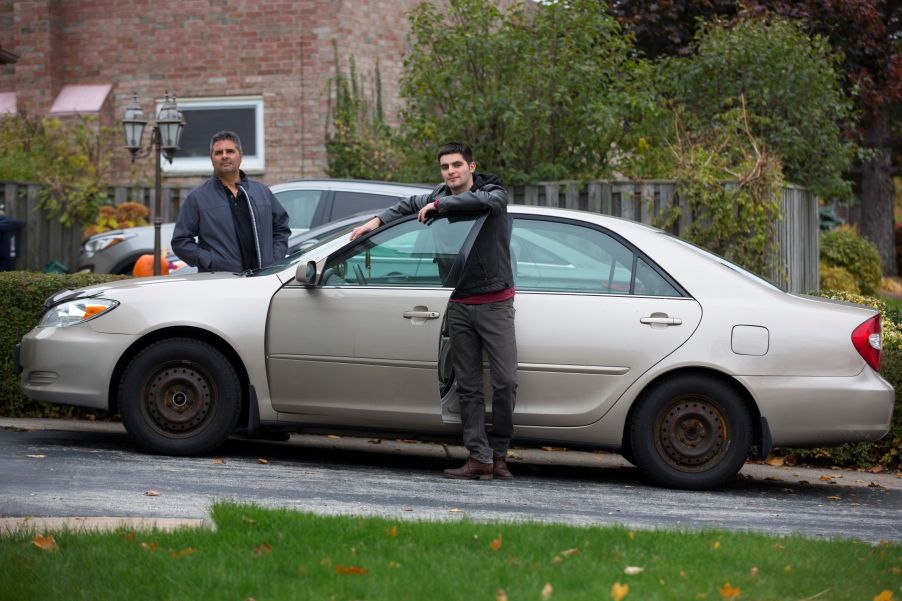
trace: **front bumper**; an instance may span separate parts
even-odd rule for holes
[[[138,337],[133,335],[97,333],[86,323],[64,328],[36,328],[24,336],[19,346],[18,364],[21,374],[21,387],[24,394],[32,400],[106,410],[109,408],[109,391],[112,374],[118,361],[125,351]]]
[[[851,377],[798,377],[746,376],[738,378],[753,394],[763,417],[768,421],[774,446],[828,446],[851,442],[879,440],[889,431],[895,398],[893,387],[876,372],[867,367],[858,375]]]

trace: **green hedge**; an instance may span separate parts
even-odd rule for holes
[[[0,415],[9,417],[24,416],[46,416],[79,415],[78,411],[71,408],[32,402],[23,395],[19,388],[19,376],[13,373],[14,348],[21,338],[37,324],[46,298],[65,289],[74,289],[120,279],[127,276],[118,276],[95,274],[46,274],[38,272],[13,271],[0,273],[0,360]]]
[[[0,346],[0,416],[15,417],[20,416],[85,416],[81,410],[29,401],[19,390],[19,377],[13,373],[13,352],[15,344],[36,325],[45,299],[55,293],[68,288],[77,288],[122,279],[127,276],[83,274],[62,275],[31,272],[0,272]],[[882,440],[875,443],[857,443],[822,449],[786,449],[780,454],[797,456],[802,461],[849,467],[868,467],[877,464],[890,468],[902,468],[902,350],[891,348],[883,352],[881,373],[896,389],[895,409],[890,433]]]
[[[832,231],[823,233],[820,237],[820,260],[828,266],[839,267],[843,268],[855,278],[858,288],[862,294],[869,295],[874,294],[880,286],[883,268],[879,253],[875,245],[849,229],[837,229]]]

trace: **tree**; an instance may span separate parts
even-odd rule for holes
[[[778,18],[769,22],[756,18],[746,18],[731,26],[721,22],[706,24],[697,33],[687,57],[663,60],[664,91],[704,123],[738,106],[741,96],[747,103],[751,131],[781,158],[785,177],[795,183],[806,186],[823,195],[846,196],[850,191],[842,173],[850,167],[853,156],[853,145],[842,140],[841,129],[848,121],[852,106],[842,89],[837,71],[837,62],[827,41],[817,35],[810,38],[795,24]]]
[[[406,57],[401,92],[406,101],[401,129],[405,152],[412,153],[411,178],[434,177],[434,150],[451,138],[468,141],[476,148],[479,161],[512,183],[569,177],[599,177],[609,172],[617,148],[630,133],[629,124],[654,103],[649,70],[633,57],[630,39],[607,12],[604,0],[548,0],[526,11],[519,4],[503,12],[488,0],[449,0],[449,9],[441,11],[427,2],[416,7],[410,16],[412,34],[411,53]]]
[[[25,113],[0,118],[0,180],[34,181],[42,185],[39,195],[39,206],[48,210],[51,216],[58,217],[64,226],[92,222],[99,206],[106,201],[105,187],[109,173],[113,135],[112,129],[100,126],[96,117],[81,117],[64,121],[58,119],[34,117]]]
[[[740,0],[739,4],[750,14],[758,16],[779,15],[801,22],[809,34],[822,34],[842,57],[843,84],[847,91],[854,92],[857,120],[845,133],[865,149],[850,176],[856,181],[863,214],[861,230],[879,249],[886,273],[895,273],[892,221],[893,195],[891,177],[895,167],[897,174],[902,166],[902,135],[899,116],[902,110],[902,3],[891,0]],[[737,11],[737,3],[723,0],[614,0],[611,11],[636,34],[637,46],[653,58],[662,55],[683,56],[699,24],[698,17],[709,19],[715,16],[736,19],[745,16]]]
[[[381,74],[377,63],[374,73],[373,89],[370,97],[366,94],[360,81],[353,56],[349,61],[349,71],[346,76],[341,70],[337,50],[334,46],[336,75],[331,82],[333,86],[326,137],[326,147],[328,162],[327,172],[330,177],[387,180],[394,179],[398,174],[400,158],[395,148],[392,129],[385,121],[382,106]]]

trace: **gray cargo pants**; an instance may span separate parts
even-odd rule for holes
[[[513,413],[516,397],[517,381],[517,352],[514,323],[514,298],[499,302],[477,305],[450,302],[448,306],[448,321],[452,358],[459,394],[464,444],[473,459],[483,463],[491,463],[494,457],[505,457],[513,432]],[[492,391],[492,428],[487,433],[485,425],[486,402],[483,389],[483,349],[487,353]]]

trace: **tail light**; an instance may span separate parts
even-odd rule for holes
[[[851,339],[854,346],[859,353],[869,366],[875,370],[879,370],[880,366],[882,345],[882,335],[880,317],[879,313],[861,324],[852,332]]]

